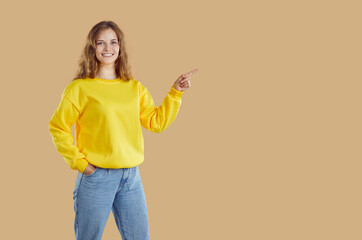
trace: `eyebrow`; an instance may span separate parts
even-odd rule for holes
[[[111,41],[114,40],[118,40],[116,39],[111,39]],[[95,40],[98,41],[105,41],[103,40]]]

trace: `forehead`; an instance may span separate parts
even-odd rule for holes
[[[96,38],[96,40],[105,40],[118,39],[116,34],[114,30],[112,29],[103,29],[105,30],[101,30],[98,34]]]

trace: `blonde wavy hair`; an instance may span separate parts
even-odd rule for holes
[[[120,28],[112,21],[102,21],[93,26],[88,35],[86,40],[86,44],[79,60],[79,64],[77,72],[75,78],[71,81],[81,78],[83,79],[88,78],[94,78],[98,73],[100,69],[101,63],[97,58],[95,53],[96,51],[96,38],[101,31],[108,29],[112,29],[116,34],[118,38],[119,50],[119,55],[115,62],[115,70],[116,76],[127,81],[133,78],[131,71],[131,68],[128,62],[128,57],[125,45],[124,34]]]

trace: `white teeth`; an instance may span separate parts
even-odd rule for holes
[[[104,56],[112,56],[114,54],[101,54]]]

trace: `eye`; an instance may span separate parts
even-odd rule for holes
[[[97,45],[102,44],[102,42],[98,42]]]
[[[114,42],[116,41],[112,42],[113,44],[117,44],[119,42]]]

